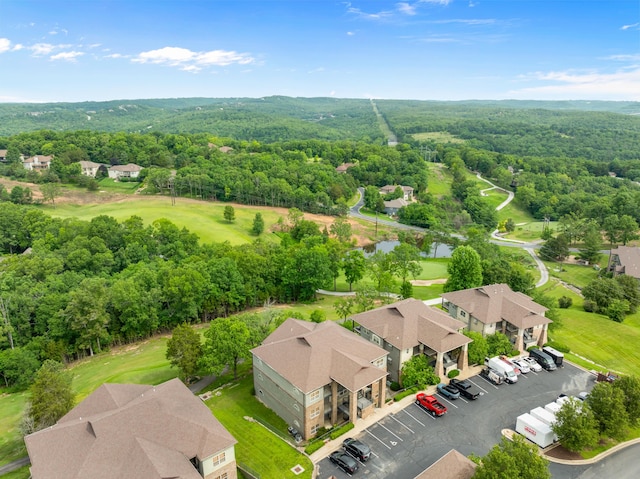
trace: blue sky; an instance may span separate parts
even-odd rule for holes
[[[412,1],[250,0],[0,0],[0,102],[74,101],[190,97],[258,97],[276,95],[316,97],[442,100],[486,99],[603,100],[640,100],[640,0],[416,0]]]

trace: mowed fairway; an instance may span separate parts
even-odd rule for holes
[[[232,244],[241,244],[253,241],[257,238],[250,233],[255,215],[258,211],[262,214],[265,224],[265,231],[260,237],[276,240],[275,235],[271,234],[269,229],[281,217],[286,218],[287,210],[283,209],[262,207],[248,207],[244,205],[232,204],[235,211],[235,220],[230,223],[224,219],[223,212],[228,203],[215,203],[179,198],[173,207],[169,197],[132,196],[128,199],[109,203],[76,205],[72,204],[58,204],[55,209],[51,206],[44,206],[43,210],[55,217],[68,218],[73,217],[88,221],[99,215],[108,215],[121,222],[135,215],[142,217],[147,225],[158,219],[165,218],[180,227],[185,227],[191,232],[197,234],[201,242],[207,243],[228,241]]]

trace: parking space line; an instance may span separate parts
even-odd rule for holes
[[[480,377],[486,382],[491,385],[496,389],[497,389],[499,388],[488,379],[482,376]]]
[[[391,447],[384,442],[384,441],[380,439],[372,433],[367,429],[366,432],[376,439],[378,441],[384,445],[387,449],[391,449]]]
[[[402,438],[397,435],[392,431],[379,422],[378,425],[386,430],[400,441],[404,441]]]
[[[429,413],[421,407],[414,403],[416,407],[420,410],[427,416],[433,420],[437,419],[433,416],[433,415]]]
[[[420,421],[415,417],[414,416],[404,409],[403,412],[404,412],[417,422],[424,427],[426,427],[426,425]]]
[[[395,417],[395,415],[389,415],[389,417],[390,417],[396,421],[401,425],[404,427],[413,434],[415,434],[416,433],[412,430],[402,422]]]
[[[473,384],[485,393],[488,394],[488,391],[484,389],[480,386],[474,382],[469,379],[469,383],[470,382]]]
[[[450,401],[444,396],[442,395],[438,395],[439,398],[447,403],[452,406],[456,408],[458,408],[458,406],[454,404]]]

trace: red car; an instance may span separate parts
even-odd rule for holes
[[[435,417],[438,417],[443,415],[447,412],[447,408],[441,403],[433,396],[422,393],[418,393],[416,397],[415,403],[422,408],[428,413]]]

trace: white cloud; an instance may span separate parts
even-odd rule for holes
[[[456,23],[468,25],[492,25],[497,23],[497,19],[446,19],[442,20],[438,20],[430,22],[436,24],[445,24]]]
[[[596,71],[584,72],[563,71],[551,72],[534,72],[528,77],[548,84],[540,86],[520,89],[508,93],[524,98],[573,99],[627,100],[632,101],[640,101],[640,66],[632,69],[619,71],[612,73],[601,73]]]
[[[453,0],[419,0],[419,3],[423,3],[432,4],[442,5],[446,6],[450,4]]]
[[[623,30],[634,29],[638,29],[640,26],[640,22],[636,23],[627,25],[624,25],[619,29]]]
[[[60,60],[72,62],[76,62],[78,57],[83,56],[85,52],[72,51],[68,51],[70,52],[62,52],[51,56],[49,60],[55,61]]]
[[[33,54],[37,56],[47,55],[51,53],[56,47],[54,45],[46,43],[38,43],[33,45],[28,49],[32,50]]]
[[[185,71],[196,72],[207,66],[227,66],[233,64],[237,64],[244,65],[252,63],[256,60],[246,53],[238,53],[234,51],[216,50],[201,52],[195,52],[188,49],[177,47],[165,47],[160,49],[143,52],[131,61],[138,63],[148,63],[178,67]]]
[[[325,68],[323,67],[319,67],[317,68],[316,68],[307,72],[307,73],[311,74],[324,72],[325,70]]]
[[[345,34],[347,34],[347,36],[354,36],[355,34],[355,32],[349,31]]]
[[[9,39],[5,38],[0,38],[0,53],[3,53],[10,50],[11,48],[11,43]]]
[[[105,55],[105,58],[114,58],[112,59],[124,58],[124,55],[118,53],[115,53],[111,54]]]
[[[409,15],[411,16],[416,15],[416,6],[405,2],[401,2],[396,5],[398,11],[404,14]]]

